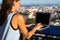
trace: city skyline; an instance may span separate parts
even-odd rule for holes
[[[60,0],[56,1],[58,0],[21,0],[21,5],[25,5],[36,4],[60,4]],[[0,4],[2,1],[3,0],[0,0]]]

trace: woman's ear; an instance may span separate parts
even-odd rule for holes
[[[16,2],[14,0],[12,7],[12,11],[15,11],[16,9]]]
[[[14,1],[13,4],[14,7],[16,5],[16,1]]]

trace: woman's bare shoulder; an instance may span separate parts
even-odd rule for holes
[[[18,28],[18,24],[17,26],[19,19],[20,21],[23,16],[20,14],[16,13],[13,17],[11,21],[11,23],[14,29],[17,29]]]
[[[16,15],[15,13],[15,18],[19,19],[23,18],[23,15],[17,13]]]

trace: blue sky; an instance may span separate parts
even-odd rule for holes
[[[60,0],[21,0],[21,4],[23,5],[28,4],[60,4]],[[0,0],[1,3],[2,0]]]
[[[59,4],[60,2],[60,0],[21,0],[21,4]]]

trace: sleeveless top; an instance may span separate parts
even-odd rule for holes
[[[16,12],[13,12],[9,14],[6,20],[2,26],[1,28],[0,26],[0,40],[19,40],[20,36],[20,32],[19,29],[15,30],[13,29],[10,23],[12,18]]]

